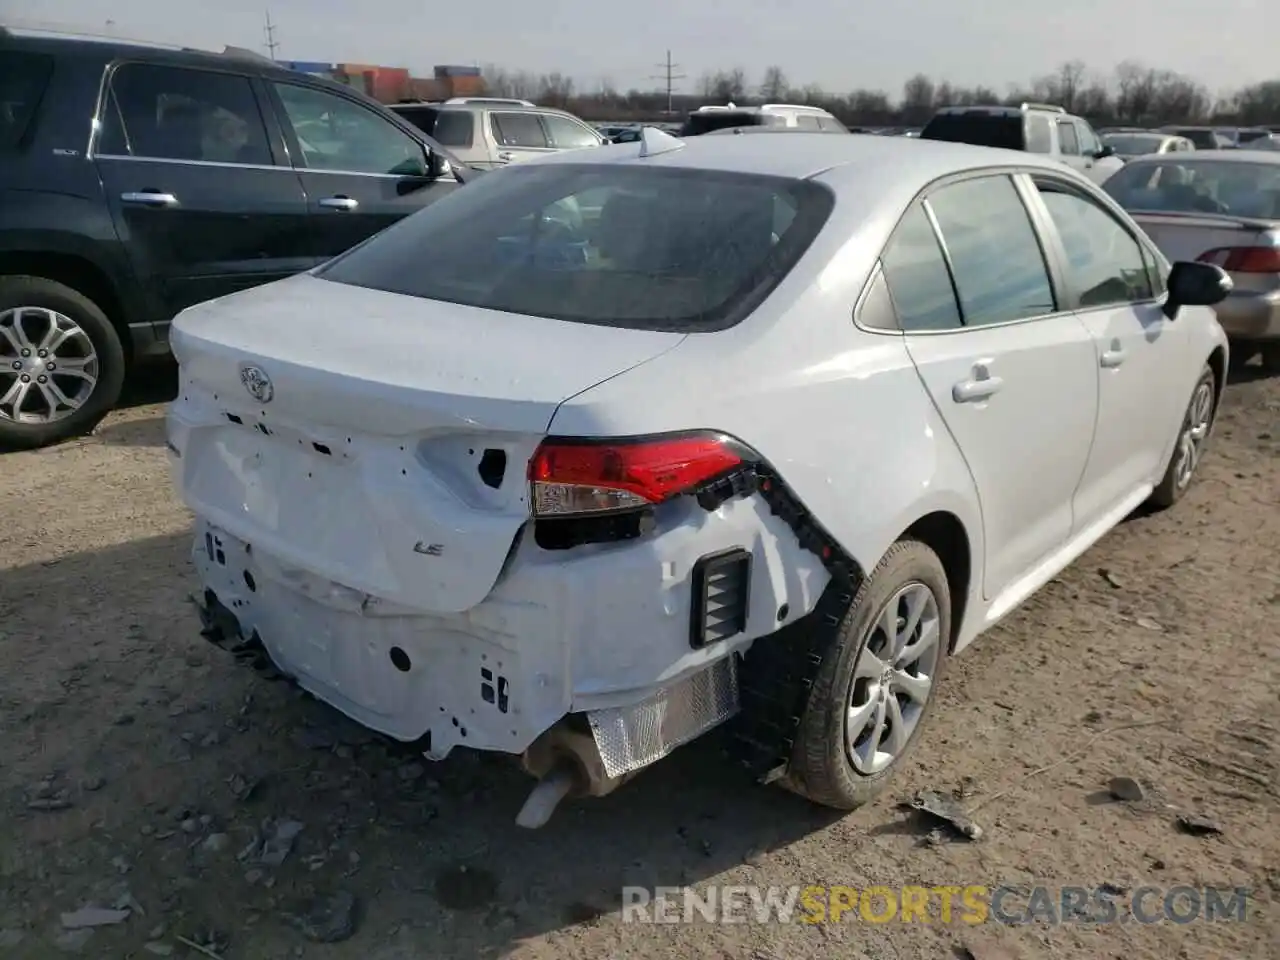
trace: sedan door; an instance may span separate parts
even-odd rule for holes
[[[1143,499],[1160,477],[1168,448],[1186,403],[1179,393],[1189,388],[1176,378],[1187,366],[1179,361],[1189,346],[1187,325],[1168,320],[1160,307],[1163,279],[1157,256],[1099,200],[1080,187],[1052,177],[1037,177],[1029,183],[1049,225],[1049,243],[1062,265],[1067,297],[1093,338],[1099,377],[1097,425],[1087,467],[1075,496],[1077,526],[1085,526],[1132,507],[1134,499]]]
[[[1088,458],[1096,414],[1097,363],[1090,333],[1075,314],[1061,310],[1031,219],[1013,179],[1004,175],[985,175],[937,187],[907,213],[881,258],[908,350],[931,397],[969,467],[981,505],[985,542],[984,597],[1016,597],[1020,583],[1070,539],[1074,528],[1072,499]]]
[[[272,146],[251,79],[236,73],[144,63],[123,63],[110,74],[93,153],[120,238],[129,253],[137,277],[150,292],[155,316],[166,319],[192,304],[286,276],[311,266],[305,196],[296,173]]]
[[[452,172],[443,172],[430,148],[387,116],[353,98],[300,83],[271,82],[272,97],[307,197],[312,226],[312,249],[318,261],[328,260],[460,186]]]

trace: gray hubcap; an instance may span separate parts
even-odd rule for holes
[[[0,312],[0,420],[31,424],[46,424],[62,420],[83,406],[95,389],[99,375],[99,361],[93,343],[83,329],[65,315],[46,307],[21,306]]]
[[[865,775],[876,774],[891,765],[904,751],[919,724],[932,689],[939,658],[941,640],[938,602],[930,588],[921,582],[912,582],[900,588],[877,615],[855,665],[845,726],[846,752],[856,771]]]
[[[1211,383],[1203,382],[1197,386],[1190,403],[1178,441],[1175,470],[1175,484],[1180,489],[1185,488],[1190,482],[1201,457],[1210,429],[1213,407],[1213,391]]]

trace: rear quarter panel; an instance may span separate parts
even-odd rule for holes
[[[722,332],[693,334],[672,351],[564,402],[551,422],[551,433],[590,436],[632,435],[694,429],[723,430],[751,446],[767,460],[811,512],[864,570],[872,570],[897,538],[918,519],[934,511],[949,511],[963,523],[971,542],[971,569],[981,570],[981,524],[970,474],[922,385],[900,335],[864,332],[853,323],[854,307],[886,236],[909,199],[908,194],[883,223],[858,224],[868,211],[835,209],[831,222],[802,261],[755,312],[738,325]]]

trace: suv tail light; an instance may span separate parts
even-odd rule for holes
[[[1223,247],[1211,249],[1200,255],[1197,259],[1201,262],[1212,263],[1221,267],[1229,273],[1280,273],[1280,248],[1271,246],[1251,246],[1247,247]]]
[[[546,438],[530,460],[528,473],[533,513],[538,519],[612,513],[645,508],[692,491],[744,465],[750,454],[730,437],[714,433],[697,433],[628,439]]]

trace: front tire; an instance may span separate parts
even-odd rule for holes
[[[1272,340],[1265,343],[1260,347],[1261,357],[1261,363],[1264,370],[1269,373],[1280,373],[1280,342]]]
[[[0,276],[0,447],[31,450],[91,431],[118,401],[124,381],[125,356],[119,335],[101,308],[86,296],[60,282],[33,276]]]
[[[1179,429],[1178,437],[1163,478],[1147,502],[1156,509],[1166,509],[1181,499],[1189,488],[1207,447],[1216,413],[1217,397],[1217,380],[1213,369],[1206,363],[1194,388]]]
[[[821,805],[843,810],[858,808],[875,797],[914,746],[929,714],[947,662],[951,632],[951,598],[945,570],[935,553],[920,541],[905,540],[895,543],[857,591],[810,691],[787,776],[786,786]]]

